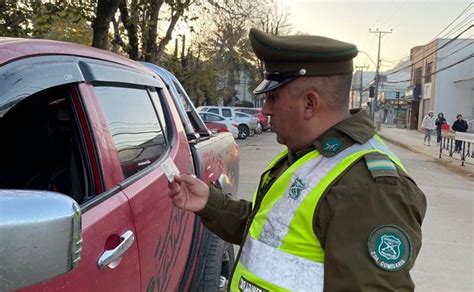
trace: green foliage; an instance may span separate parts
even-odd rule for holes
[[[227,104],[233,100],[242,75],[247,76],[245,87],[249,94],[261,77],[262,68],[251,49],[248,37],[249,27],[258,27],[270,33],[282,34],[289,30],[285,15],[279,13],[274,0],[119,0],[50,1],[36,0],[24,1],[0,0],[0,36],[51,39],[91,45],[93,35],[104,41],[102,45],[107,49],[126,55],[135,60],[147,60],[155,62],[173,72],[182,83],[188,93],[195,101],[196,105],[223,103]],[[108,16],[107,20],[99,15],[98,5]],[[171,42],[174,46],[174,52],[170,52],[166,47]],[[91,23],[97,23],[97,19],[101,23],[93,28]]]
[[[0,35],[13,37],[36,38],[60,40],[78,43],[90,46],[92,34],[92,30],[90,26],[90,20],[93,16],[94,5],[90,2],[84,1],[59,1],[45,2],[38,0],[21,2],[17,1],[5,0],[0,3]]]

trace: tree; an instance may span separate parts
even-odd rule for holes
[[[89,24],[93,10],[93,6],[90,2],[74,1],[69,2],[63,1],[45,2],[40,0],[26,1],[11,1],[7,0],[0,2],[0,35],[4,36],[21,37],[29,37],[50,39],[67,41],[90,45],[91,41],[92,31]]]
[[[110,25],[119,6],[121,0],[98,0],[95,18],[92,22],[93,34],[93,39],[92,46],[101,49],[108,50],[110,46],[109,39],[109,31]]]

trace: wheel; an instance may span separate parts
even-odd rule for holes
[[[245,134],[246,137],[250,136],[250,131],[248,127],[248,126],[242,124],[238,126],[239,134]]]
[[[232,244],[224,241],[210,231],[206,230],[209,233],[208,236],[206,255],[203,263],[202,272],[199,279],[197,288],[193,291],[206,292],[210,291],[211,292],[226,291],[235,261],[234,252]]]
[[[248,136],[244,133],[240,133],[239,131],[238,135],[238,139],[240,139],[245,140],[247,137]]]

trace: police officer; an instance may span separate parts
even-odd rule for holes
[[[262,112],[271,116],[271,125],[279,143],[286,145],[287,149],[274,158],[262,175],[252,202],[232,200],[214,185],[208,186],[194,177],[186,175],[176,176],[174,183],[170,184],[170,196],[177,207],[197,213],[202,219],[205,226],[225,240],[241,246],[230,284],[230,291],[409,291],[415,288],[409,273],[421,248],[421,226],[426,210],[426,197],[408,175],[402,163],[376,134],[373,125],[366,112],[362,110],[348,110],[353,58],[359,53],[355,45],[328,38],[304,35],[292,36],[274,36],[252,28],[249,36],[254,51],[265,66],[264,79],[253,93],[267,95]]]

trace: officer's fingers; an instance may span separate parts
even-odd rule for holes
[[[187,184],[192,185],[196,184],[201,183],[201,180],[199,179],[194,175],[181,174],[180,177],[181,181]]]
[[[169,197],[172,198],[173,198],[179,194],[181,193],[181,188],[179,184],[174,184],[171,188],[169,193]]]

